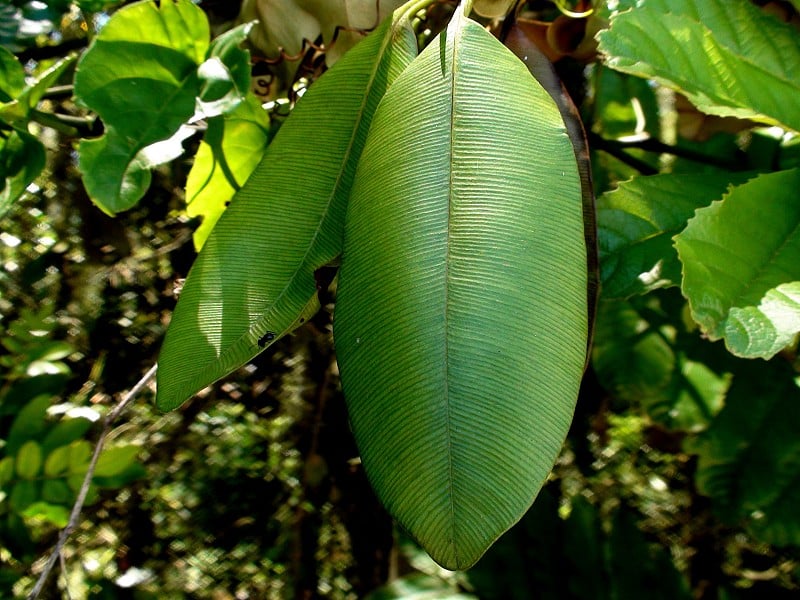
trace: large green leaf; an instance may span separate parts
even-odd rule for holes
[[[173,409],[202,388],[242,365],[305,320],[317,309],[315,271],[339,257],[345,208],[355,170],[375,108],[389,85],[416,55],[416,41],[407,16],[387,21],[310,87],[279,132],[258,167],[214,228],[186,281],[159,358],[157,403],[161,409]]]
[[[627,297],[661,287],[680,284],[681,276],[680,264],[672,245],[672,237],[683,229],[695,210],[721,198],[730,184],[744,182],[749,175],[733,173],[696,175],[666,174],[635,178],[598,197],[597,208],[600,248],[601,281],[605,298]]]
[[[797,200],[797,191],[800,187],[800,168],[760,176],[731,190],[723,199],[697,211],[683,232],[675,237],[675,244],[683,269],[682,291],[689,301],[693,317],[712,340],[723,338],[729,350],[738,356],[769,358],[791,343],[800,330],[800,204]]]
[[[612,18],[610,29],[599,33],[600,49],[607,57],[607,64],[615,69],[652,79],[680,90],[701,110],[710,114],[754,119],[781,125],[800,131],[800,37],[792,26],[767,15],[748,0],[643,0],[638,7]]]
[[[595,201],[588,141],[580,113],[558,75],[553,65],[521,27],[512,27],[502,41],[513,54],[522,61],[536,80],[549,94],[558,108],[562,118],[576,158],[581,185],[585,241],[587,252],[587,294],[589,331],[592,331],[597,305],[599,286],[598,244]],[[587,347],[591,345],[591,336],[587,341]]]
[[[254,95],[250,95],[232,112],[209,119],[207,131],[195,157],[186,185],[187,212],[189,216],[200,216],[204,219],[194,235],[195,246],[199,251],[228,203],[260,162],[267,146],[269,129],[269,117]]]
[[[743,524],[760,539],[776,545],[800,544],[800,461],[800,391],[791,368],[783,361],[776,360],[768,364],[756,363],[739,365],[724,408],[707,432],[689,446],[688,450],[699,455],[696,478],[698,489],[712,498],[714,510],[725,520],[734,524]]]
[[[209,42],[209,27],[204,12],[188,0],[174,2],[141,2],[123,8],[114,15],[94,40],[78,65],[75,80],[75,95],[81,103],[96,111],[105,124],[106,132],[101,138],[80,141],[79,154],[83,181],[92,200],[107,213],[112,214],[135,206],[150,184],[150,169],[157,160],[171,159],[179,149],[164,153],[139,154],[147,147],[171,138],[195,112],[195,99],[202,89],[197,67],[204,61]]]
[[[587,335],[587,263],[579,172],[565,125],[554,102],[523,65],[487,31],[458,12],[449,26],[396,81],[379,106],[360,165],[348,210],[334,330],[344,392],[366,472],[384,505],[439,563],[450,569],[465,569],[474,563],[497,537],[524,514],[546,478],[569,427],[585,359]]]

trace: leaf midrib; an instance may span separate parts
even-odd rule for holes
[[[466,18],[459,12],[454,17],[455,25],[453,29],[452,52],[449,81],[450,95],[450,113],[449,144],[448,205],[446,222],[447,230],[447,237],[445,251],[444,274],[444,323],[445,327],[444,344],[444,386],[445,424],[448,471],[448,480],[447,484],[449,501],[450,523],[452,534],[452,547],[454,564],[459,565],[456,525],[454,487],[453,442],[451,407],[449,392],[450,363],[449,354],[450,321],[449,317],[450,299],[450,288],[449,284],[450,272],[452,230],[451,225],[453,208],[455,141],[456,129],[455,125],[456,103],[456,71],[458,60],[458,41],[463,29]],[[446,29],[443,35],[448,34]]]

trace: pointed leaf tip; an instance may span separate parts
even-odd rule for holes
[[[341,376],[352,425],[367,473],[383,504],[440,564],[449,569],[468,569],[530,506],[551,469],[569,427],[585,361],[587,334],[587,263],[580,178],[574,152],[557,107],[524,65],[478,24],[457,13],[447,30],[443,57],[439,41],[434,40],[390,88],[377,113],[359,167],[347,215],[334,330]]]

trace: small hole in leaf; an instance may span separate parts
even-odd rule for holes
[[[261,348],[265,347],[267,343],[275,339],[275,332],[268,331],[258,340],[258,344]]]

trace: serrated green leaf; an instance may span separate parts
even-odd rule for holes
[[[266,149],[269,136],[269,117],[256,96],[250,95],[232,112],[209,120],[207,131],[195,157],[186,185],[187,215],[194,217],[202,217],[203,221],[194,234],[195,248],[199,251],[224,210],[226,205],[247,179],[261,160]]]
[[[41,447],[35,440],[28,440],[18,450],[16,456],[16,471],[19,476],[24,479],[33,479],[39,472],[42,466],[42,456]]]
[[[0,190],[0,219],[10,209],[14,201],[22,195],[27,187],[40,174],[44,167],[46,159],[44,146],[36,137],[23,130],[12,129],[0,136]]]
[[[218,222],[189,274],[176,308],[159,358],[157,404],[163,410],[173,409],[201,389],[240,366],[307,319],[318,309],[314,271],[336,259],[340,252],[344,212],[355,169],[375,108],[387,87],[416,54],[416,39],[405,15],[395,24],[389,19],[320,78],[305,94],[268,148],[264,158]],[[317,153],[309,164],[309,149]]]
[[[688,450],[699,455],[696,482],[700,492],[712,498],[712,507],[727,523],[742,524],[760,540],[777,545],[800,544],[800,513],[796,510],[800,499],[800,440],[796,433],[800,428],[800,393],[791,368],[781,361],[773,361],[767,365],[759,363],[741,365],[734,378],[724,408],[707,432],[688,446]]]
[[[715,115],[754,119],[800,131],[800,43],[800,37],[792,26],[771,18],[747,0],[643,0],[635,9],[612,17],[610,28],[598,34],[600,51],[606,55],[606,63],[614,69],[652,79],[682,91],[701,111]]]
[[[712,340],[724,338],[727,349],[738,356],[769,358],[791,343],[800,330],[800,205],[797,201],[797,191],[800,187],[800,168],[760,176],[734,188],[719,201],[697,211],[683,232],[675,237],[675,244],[683,269],[682,291],[689,301],[693,317]]]
[[[338,361],[351,421],[366,472],[383,504],[440,564],[451,569],[467,569],[528,509],[550,470],[569,427],[585,360],[587,336],[587,263],[580,178],[576,158],[557,106],[525,66],[487,31],[458,12],[445,33],[431,43],[391,87],[378,109],[359,167],[348,211],[334,329]]]
[[[620,184],[618,188],[599,197],[597,201],[597,213],[601,276],[604,299],[623,298],[647,292],[660,287],[679,285],[681,279],[680,264],[676,253],[672,246],[672,237],[684,228],[696,209],[705,206],[722,197],[729,185],[746,181],[751,175],[735,173],[697,175],[667,174],[636,178]]]
[[[142,2],[125,7],[116,12],[94,40],[78,64],[75,80],[75,94],[79,102],[96,111],[105,124],[106,132],[101,138],[80,141],[80,167],[85,185],[93,202],[110,215],[135,206],[149,185],[151,167],[160,160],[173,158],[176,146],[166,154],[151,152],[147,157],[139,154],[149,146],[172,138],[195,111],[195,100],[202,86],[197,67],[204,61],[209,42],[209,27],[204,12],[188,0],[173,2]]]

